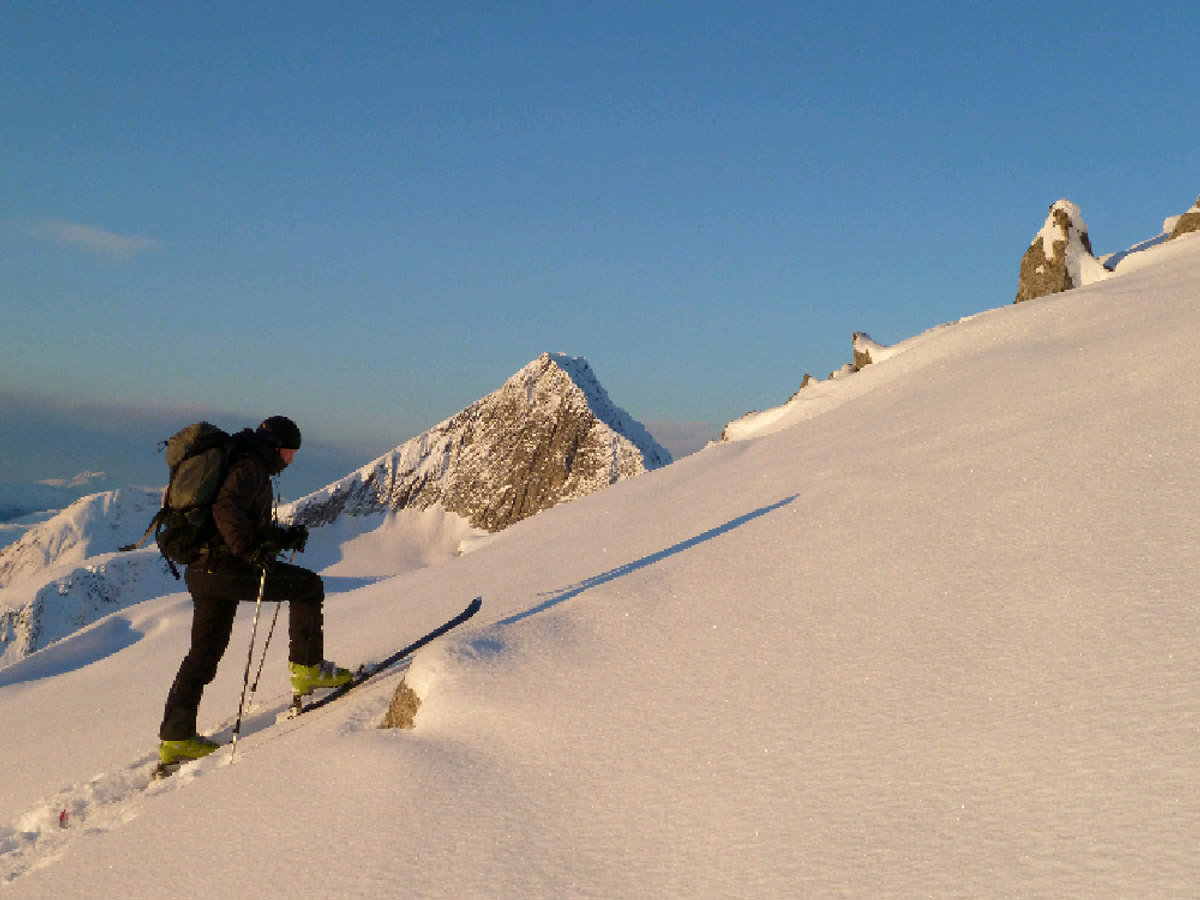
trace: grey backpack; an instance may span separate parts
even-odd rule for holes
[[[180,578],[176,564],[186,565],[192,563],[207,549],[217,533],[212,514],[212,505],[229,469],[233,457],[234,439],[225,431],[207,422],[201,421],[188,426],[164,442],[170,477],[164,496],[163,504],[140,541],[119,549],[132,550],[144,545],[152,533],[175,578]]]

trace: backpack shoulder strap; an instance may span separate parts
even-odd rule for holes
[[[135,550],[145,545],[165,517],[167,510],[164,499],[164,505],[155,514],[142,538],[136,542],[118,548],[119,551],[124,552]]]

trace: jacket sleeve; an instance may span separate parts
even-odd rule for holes
[[[258,502],[264,491],[270,493],[269,477],[261,467],[244,460],[234,464],[221,488],[213,505],[214,522],[223,540],[233,555],[245,559],[257,548],[268,535],[264,531]]]

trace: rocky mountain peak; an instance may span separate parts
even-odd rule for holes
[[[498,389],[434,428],[414,438],[355,473],[293,504],[292,519],[310,526],[326,524],[343,515],[360,515],[410,508],[424,509],[438,505],[467,519],[473,527],[494,532],[563,501],[573,499],[671,462],[670,454],[641,425],[613,403],[584,359],[546,352],[512,376]]]

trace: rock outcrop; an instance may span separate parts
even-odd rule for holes
[[[856,371],[860,370],[868,365],[881,360],[888,348],[873,340],[866,332],[854,332],[852,338],[854,360],[853,364]]]
[[[1200,231],[1200,200],[1199,198],[1194,206],[1186,213],[1178,218],[1175,223],[1167,240],[1175,239],[1183,234]]]
[[[379,728],[388,729],[393,728],[410,729],[415,727],[415,717],[421,704],[420,698],[402,678],[394,693],[388,709],[381,723]]]
[[[568,499],[580,497],[619,481],[668,464],[672,457],[641,425],[613,404],[584,359],[546,353],[510,378],[501,388],[427,432],[411,440],[353,474],[294,504],[292,520],[313,527],[328,523],[342,515],[364,515],[406,508],[426,509],[436,504],[466,519],[475,527],[492,533]]]
[[[1016,303],[1065,291],[1101,280],[1111,274],[1094,256],[1086,225],[1078,206],[1063,198],[1051,206],[1048,218],[1021,260]]]

